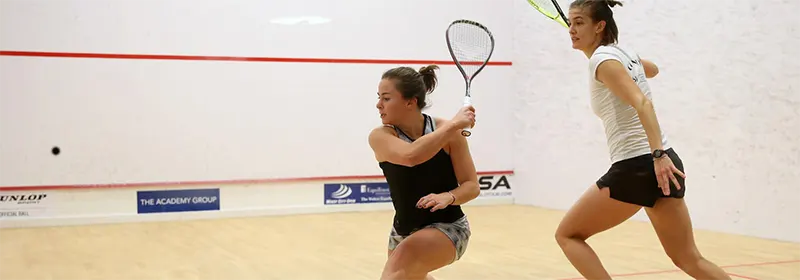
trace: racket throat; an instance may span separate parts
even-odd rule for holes
[[[472,105],[471,97],[468,95],[466,95],[463,100],[463,105],[466,106]]]
[[[470,89],[470,84],[471,83],[467,82],[465,93],[465,95],[463,99],[463,105],[466,106],[472,105]]]

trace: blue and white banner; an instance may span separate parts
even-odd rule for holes
[[[372,203],[391,202],[391,198],[388,184],[385,182],[379,182],[375,183],[340,183],[324,184],[324,204],[328,205],[333,204],[351,204]]]
[[[215,189],[199,189],[177,190],[147,191],[138,191],[137,195],[138,213],[180,212],[193,211],[207,211],[220,209],[220,192],[218,188]]]

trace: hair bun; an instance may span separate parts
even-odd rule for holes
[[[429,65],[427,66],[422,67],[419,69],[419,73],[424,75],[434,73],[435,70],[439,68],[437,65]]]
[[[419,73],[420,73],[426,88],[426,92],[428,93],[432,92],[435,88],[437,84],[437,77],[435,71],[440,68],[436,65],[429,65],[420,68]]]

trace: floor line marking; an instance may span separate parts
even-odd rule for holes
[[[784,261],[776,261],[753,263],[738,264],[719,266],[722,268],[750,267],[759,266],[772,265],[783,264],[796,263],[800,262],[800,260],[786,260]],[[612,274],[611,277],[617,277],[636,276],[658,274],[679,272],[683,272],[679,269],[673,269],[671,270],[648,271],[617,274]],[[569,278],[560,278],[556,280],[583,280],[583,277],[573,277]],[[758,280],[758,279],[745,276],[728,273],[730,275],[746,279],[751,279]]]
[[[759,280],[759,279],[747,276],[731,273],[727,273],[728,275],[740,278],[751,280]]]

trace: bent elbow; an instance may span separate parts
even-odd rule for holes
[[[480,188],[476,186],[477,187],[473,188],[473,192],[471,192],[470,201],[475,199],[479,197],[480,195]]]
[[[464,201],[467,202],[471,201],[479,197],[480,195],[480,188],[477,182],[475,181],[470,181],[466,183],[472,186],[469,190],[469,191],[465,193]]]
[[[644,69],[645,75],[647,78],[651,78],[656,76],[659,72],[658,66],[654,63],[650,61],[646,60],[642,60],[642,62]]]
[[[652,78],[658,75],[659,71],[657,67],[656,68],[655,66],[651,69],[650,74],[647,75],[647,78]]]
[[[655,77],[659,72],[659,70],[657,66],[653,63],[652,62],[648,62],[643,65],[645,66],[644,68],[646,77],[649,78]]]

